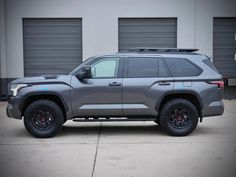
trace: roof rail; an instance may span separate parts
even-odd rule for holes
[[[152,52],[156,53],[154,52],[193,52],[198,51],[198,49],[194,49],[178,48],[160,48],[144,47],[134,47],[136,48],[132,48],[128,49],[128,52]]]

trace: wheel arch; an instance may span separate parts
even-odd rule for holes
[[[62,97],[62,96],[54,92],[46,92],[48,93],[41,92],[37,92],[35,93],[31,93],[24,96],[19,105],[19,109],[21,112],[21,116],[23,116],[25,111],[28,106],[28,105],[37,100],[42,99],[47,99],[53,101],[58,104],[58,105],[62,110],[63,114],[66,120],[66,113],[68,110],[69,109],[68,106],[65,101]]]
[[[165,104],[166,103],[171,100],[181,98],[185,99],[189,101],[194,104],[194,105],[197,109],[199,116],[200,117],[202,117],[202,111],[201,111],[203,107],[203,104],[197,93],[196,93],[192,91],[171,91],[173,92],[169,92],[162,96],[161,101],[156,105],[156,109],[160,111],[158,111],[159,113],[162,108]]]

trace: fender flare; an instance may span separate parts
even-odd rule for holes
[[[50,91],[45,92],[43,91],[34,91],[36,92],[32,92],[25,94],[27,95],[24,95],[19,104],[19,110],[22,110],[23,106],[24,106],[25,102],[29,97],[34,96],[39,96],[48,95],[52,95],[58,97],[62,103],[64,108],[66,112],[70,109],[69,108],[65,100],[61,95],[56,92]]]

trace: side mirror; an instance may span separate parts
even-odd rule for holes
[[[79,80],[81,80],[91,78],[91,67],[90,66],[86,66],[81,68],[76,76]]]

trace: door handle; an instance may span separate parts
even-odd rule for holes
[[[171,84],[168,82],[161,82],[159,83],[158,84],[158,85],[162,86],[166,86]]]
[[[109,86],[121,86],[121,83],[116,82],[113,82],[109,83]]]

